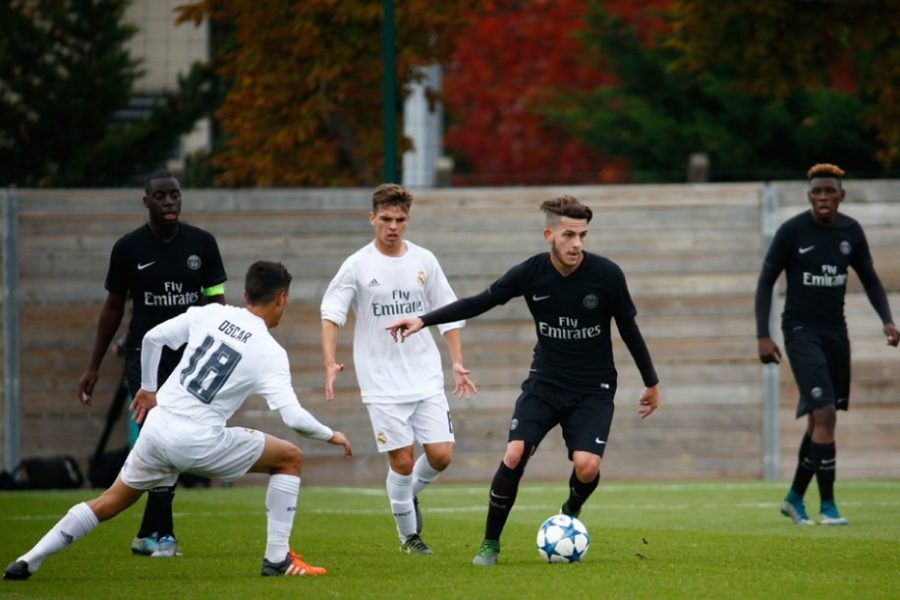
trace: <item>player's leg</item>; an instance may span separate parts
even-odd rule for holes
[[[808,415],[808,426],[798,452],[798,462],[791,486],[781,505],[781,514],[790,518],[796,525],[812,525],[805,507],[804,496],[813,477],[819,469],[822,453],[815,436],[816,422],[815,409],[833,401],[832,385],[828,370],[827,355],[819,337],[801,331],[786,331],[785,338],[785,347],[799,393],[797,412],[797,418]]]
[[[412,476],[414,509],[416,521],[416,532],[421,534],[423,523],[418,500],[420,494],[437,479],[440,474],[448,468],[452,461],[455,438],[452,421],[446,396],[442,394],[420,402],[410,421],[416,440],[422,443],[424,451],[417,459],[413,467]]]
[[[564,514],[577,517],[580,513],[583,505],[596,489],[599,483],[601,462],[608,440],[614,413],[614,399],[616,386],[610,383],[601,393],[581,396],[560,390],[557,401],[565,403],[567,407],[561,420],[561,427],[573,467],[569,482],[569,495],[560,510]]]
[[[410,422],[419,402],[405,402],[403,403],[370,403],[366,404],[375,439],[379,452],[386,454],[388,462],[388,470],[385,485],[400,544],[400,551],[409,554],[431,554],[430,550],[421,540],[416,532],[416,526],[413,495],[413,455],[414,433]]]
[[[473,565],[490,566],[496,564],[500,548],[500,538],[515,501],[521,479],[528,461],[547,432],[559,422],[557,412],[552,404],[553,387],[530,379],[523,382],[522,392],[517,399],[510,424],[506,452],[491,482],[484,536],[478,552],[473,560]]]
[[[134,555],[160,557],[173,557],[178,555],[172,512],[172,508],[175,492],[175,483],[171,485],[159,486],[148,491],[143,516],[137,533],[132,541],[131,549]],[[141,378],[140,349],[130,349],[126,351],[125,361],[126,377],[132,399],[140,387]],[[177,365],[181,354],[166,348],[163,353],[158,370],[158,380],[161,386]]]
[[[818,461],[816,476],[820,497],[819,523],[826,525],[847,525],[847,520],[839,513],[834,496],[834,487],[836,476],[836,445],[835,438],[837,410],[847,410],[849,403],[850,377],[850,346],[846,336],[834,336],[827,339],[830,378],[833,384],[835,403],[824,407],[822,412],[814,411],[813,415],[816,420],[816,427],[812,440]]]
[[[33,573],[39,569],[46,558],[64,549],[75,541],[83,537],[95,529],[99,523],[112,518],[136,502],[144,491],[127,486],[123,481],[120,474],[111,486],[98,497],[90,501],[80,503],[70,508],[66,515],[61,519],[27,552],[11,563],[4,572],[4,579],[27,579]]]
[[[238,431],[237,428],[228,428],[235,437],[254,436],[262,436],[264,440],[263,450],[248,471],[253,472],[269,473],[270,477],[268,482],[265,502],[267,518],[267,542],[261,573],[265,576],[298,575],[321,575],[326,573],[326,569],[309,565],[302,561],[301,557],[290,549],[290,538],[294,524],[298,497],[301,484],[302,452],[295,444],[279,438],[259,432]],[[237,474],[233,472],[227,474],[222,478],[227,480],[232,478]],[[239,455],[245,451],[236,449],[235,456]]]

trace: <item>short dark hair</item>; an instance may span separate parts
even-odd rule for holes
[[[395,183],[387,183],[377,186],[373,192],[372,201],[372,211],[377,212],[379,208],[390,206],[398,206],[409,212],[413,199],[412,194],[406,190],[403,186]]]
[[[257,261],[249,267],[245,280],[245,291],[248,304],[253,305],[267,304],[273,300],[279,292],[289,290],[292,277],[283,264],[279,262],[265,261]]]
[[[567,217],[575,219],[584,219],[589,223],[592,218],[592,210],[577,199],[569,195],[565,195],[554,199],[544,201],[539,208],[544,212],[548,220],[557,220],[562,217]]]
[[[178,184],[178,181],[174,174],[167,170],[158,170],[149,174],[144,181],[144,187],[145,193],[149,196],[151,193],[151,189],[152,181],[158,179],[174,179]]]
[[[842,179],[846,173],[841,168],[836,165],[828,163],[820,163],[812,166],[807,172],[807,179],[810,180],[820,177]]]

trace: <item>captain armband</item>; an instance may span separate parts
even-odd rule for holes
[[[224,282],[204,289],[203,288],[202,292],[205,297],[210,297],[220,295],[224,295]]]

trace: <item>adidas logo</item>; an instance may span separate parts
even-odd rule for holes
[[[368,287],[377,287],[381,285],[377,280],[377,279],[374,278],[369,282]]]

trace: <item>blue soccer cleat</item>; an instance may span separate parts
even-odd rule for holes
[[[847,520],[843,517],[842,517],[833,501],[826,501],[821,503],[820,508],[819,523],[823,525],[840,526],[848,525]]]
[[[781,506],[781,514],[789,518],[797,525],[814,525],[813,521],[809,519],[802,497],[791,491],[785,498]]]
[[[155,532],[150,535],[142,538],[138,537],[134,538],[131,545],[131,550],[134,555],[145,556],[151,556],[158,550],[158,542],[157,535]]]

